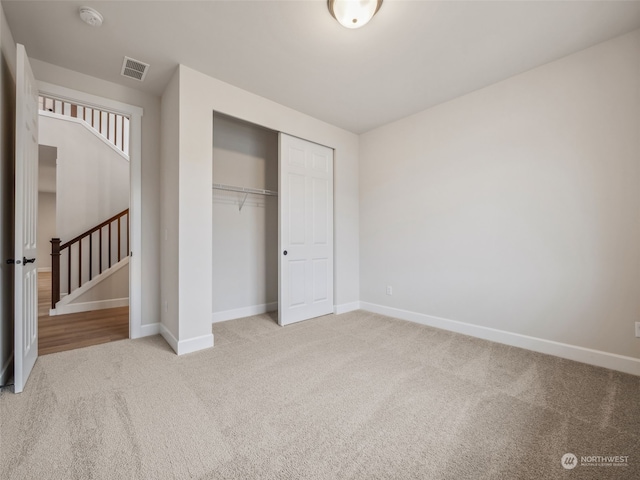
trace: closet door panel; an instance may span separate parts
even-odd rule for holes
[[[279,324],[284,325],[332,313],[333,309],[333,149],[280,133],[279,142],[279,255]]]
[[[290,193],[291,192],[288,202],[288,209],[289,213],[287,221],[289,225],[288,234],[288,245],[304,245],[306,242],[306,207],[305,203],[298,200],[302,198],[306,198],[306,180],[303,174],[289,174],[287,179]]]
[[[312,181],[313,215],[311,223],[312,229],[312,240],[314,245],[327,245],[329,239],[328,235],[330,227],[328,223],[329,221],[329,200],[328,181],[325,179],[320,179],[314,178]]]
[[[291,307],[295,307],[304,306],[306,302],[306,286],[305,282],[306,274],[306,264],[305,260],[296,260],[288,262],[290,282],[289,281],[290,289],[290,298],[289,302]]]

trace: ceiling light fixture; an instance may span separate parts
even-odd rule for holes
[[[86,7],[80,7],[79,12],[80,18],[86,23],[93,27],[100,27],[103,22],[103,16],[96,10],[92,8],[84,6]]]
[[[370,21],[380,8],[383,0],[328,0],[328,8],[332,16],[344,27],[353,29],[362,27]]]

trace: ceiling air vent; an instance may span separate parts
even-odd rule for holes
[[[130,78],[140,81],[143,81],[147,73],[148,69],[150,65],[131,58],[125,56],[122,68],[121,75]]]

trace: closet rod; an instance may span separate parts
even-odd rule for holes
[[[278,194],[276,191],[260,189],[251,188],[247,187],[241,187],[229,185],[213,183],[213,189],[238,192],[249,194],[256,194],[268,196],[277,196]]]

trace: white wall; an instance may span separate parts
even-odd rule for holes
[[[51,146],[39,145],[38,152],[38,214],[37,237],[37,263],[38,269],[51,269],[51,244],[50,240],[57,237],[56,228],[56,192],[57,148]]]
[[[15,76],[16,46],[6,20],[3,9],[0,3],[0,228],[0,352],[0,384],[6,383],[13,372],[11,361],[13,357],[13,322],[13,281],[14,267],[6,264],[5,260],[14,256],[13,225],[14,194],[13,179],[14,173],[15,101]]]
[[[278,202],[275,196],[248,195],[241,211],[239,205],[244,197],[242,193],[213,190],[213,285],[212,300],[214,313],[272,304],[278,300]],[[213,182],[223,184],[278,191],[278,133],[221,115],[214,115],[213,140]]]
[[[334,192],[335,267],[334,297],[338,305],[347,309],[357,303],[359,287],[358,264],[358,137],[351,133],[225,83],[181,65],[178,71],[179,105],[179,135],[171,141],[179,144],[177,159],[174,150],[162,154],[168,159],[163,166],[163,176],[177,189],[179,210],[177,259],[163,257],[163,276],[178,269],[178,287],[163,291],[163,298],[178,302],[179,342],[207,342],[211,333],[210,316],[212,309],[212,204],[211,199],[213,116],[214,111],[335,148]],[[174,161],[178,161],[178,175],[169,170]],[[170,113],[163,111],[163,119]]]
[[[160,138],[161,144],[161,228],[161,319],[163,335],[174,349],[178,349],[175,343],[179,337],[179,315],[178,311],[179,299],[179,272],[178,268],[179,230],[179,185],[178,181],[179,169],[180,113],[179,98],[179,86],[180,76],[178,68],[165,90],[162,97],[161,134]]]
[[[41,192],[55,193],[56,189],[57,152],[57,148],[44,145],[39,145],[38,150],[38,190]]]
[[[361,135],[360,178],[361,301],[640,359],[640,340],[634,337],[634,322],[640,319],[640,31],[636,31]],[[387,284],[393,286],[393,296],[384,295]]]
[[[51,245],[50,240],[56,237],[56,193],[39,191],[38,194],[38,214],[37,237],[37,265],[38,269],[45,268],[51,268]]]
[[[37,80],[65,87],[144,108],[142,120],[142,186],[142,209],[140,213],[142,222],[142,251],[133,253],[141,255],[142,295],[142,325],[158,323],[160,316],[160,264],[159,260],[160,250],[160,195],[159,191],[160,181],[160,99],[156,96],[86,75],[41,61],[30,59]]]

